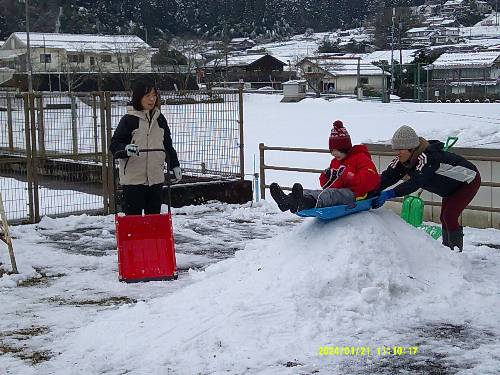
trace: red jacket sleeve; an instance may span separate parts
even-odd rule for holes
[[[378,188],[380,184],[380,177],[374,164],[370,157],[364,154],[357,154],[352,163],[345,170],[341,177],[343,187],[350,188],[354,193],[356,197],[362,196]]]

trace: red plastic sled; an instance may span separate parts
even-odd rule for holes
[[[116,234],[118,253],[119,279],[126,282],[134,282],[177,279],[176,264],[171,212],[165,214],[137,215],[127,215],[119,214],[115,215]]]

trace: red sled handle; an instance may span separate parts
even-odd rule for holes
[[[167,179],[166,177],[167,183],[167,200],[168,212],[170,215],[171,211],[171,184],[169,167],[170,165],[170,159],[168,153],[166,153],[166,150],[162,149],[139,149],[139,153],[144,152],[146,153],[151,152],[161,152],[165,153],[167,161]],[[116,172],[112,174],[115,180],[114,182],[115,190],[116,193]]]
[[[166,153],[166,150],[162,149],[139,149],[139,153],[144,152],[164,152],[166,156],[167,160],[167,176],[166,181],[167,179],[167,198],[168,212],[170,215],[171,211],[171,183],[169,167],[170,165],[170,159],[168,153]]]

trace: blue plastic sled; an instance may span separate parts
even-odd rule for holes
[[[343,205],[327,207],[319,208],[313,208],[296,212],[297,215],[303,217],[316,217],[323,220],[332,220],[359,212],[370,210],[372,202],[376,197],[357,201],[352,205]]]

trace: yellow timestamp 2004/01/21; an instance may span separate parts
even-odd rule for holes
[[[320,346],[318,356],[370,356],[374,355],[381,356],[392,355],[396,356],[407,355],[416,355],[418,352],[418,346],[379,346],[375,347],[365,346]]]

